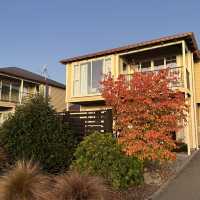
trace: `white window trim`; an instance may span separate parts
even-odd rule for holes
[[[152,59],[146,59],[141,61],[143,62],[139,61],[141,62],[137,62],[139,63],[138,68],[139,66],[139,71],[141,71],[141,63],[144,62],[150,61],[151,62],[151,66],[150,68],[149,66],[150,70],[155,70],[154,61],[154,60],[158,59],[162,59],[163,57],[164,61],[164,67],[167,67],[166,61],[167,59],[166,58],[170,56],[176,56],[176,65],[177,63],[177,55],[169,55],[161,57],[156,57]]]
[[[95,61],[99,60],[103,60],[103,74],[107,73],[106,72],[105,65],[105,61],[106,59],[110,59],[111,71],[112,74],[112,65],[113,59],[112,61],[112,56],[107,56],[105,57],[95,58],[93,59],[85,60],[78,62],[73,63],[72,66],[72,78],[73,76],[72,85],[72,93],[71,97],[73,98],[84,97],[97,96],[102,94],[100,92],[94,93],[89,94],[88,92],[88,90],[86,95],[81,95],[81,64],[87,63],[90,62],[91,64],[91,75],[92,73],[92,62]],[[79,70],[78,71],[79,75],[78,73],[79,82],[78,93],[77,95],[74,95],[74,81],[75,83],[74,76],[74,67],[77,66],[78,66]],[[92,75],[90,78],[92,79]],[[92,81],[91,79],[90,81]]]

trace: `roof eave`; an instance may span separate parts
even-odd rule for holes
[[[70,63],[80,61],[85,59],[89,59],[97,57],[104,56],[117,53],[128,51],[134,49],[141,48],[147,46],[152,46],[160,43],[174,41],[184,39],[186,40],[191,39],[191,49],[193,49],[193,51],[197,51],[198,50],[198,46],[193,32],[185,32],[187,33],[178,34],[161,38],[153,40],[142,42],[130,45],[128,45],[116,48],[106,50],[97,52],[95,53],[88,54],[81,56],[74,57],[61,60],[60,59],[60,63],[65,65]]]

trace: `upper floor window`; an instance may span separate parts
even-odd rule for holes
[[[12,88],[11,93],[11,100],[15,102],[18,102],[19,101],[19,97],[20,85],[19,83],[12,83],[12,87],[10,88]]]
[[[151,61],[145,61],[141,62],[140,68],[141,66],[141,71],[149,71],[151,67]]]
[[[128,73],[128,65],[127,64],[123,62],[122,67],[123,74],[124,73]]]
[[[159,58],[152,59],[154,60],[141,61],[136,63],[136,65],[140,72],[141,71],[150,71],[152,65],[152,69],[157,70],[158,70],[168,67],[172,68],[177,67],[177,60],[175,55],[172,56],[168,56]]]
[[[87,86],[91,85],[91,62],[85,62],[87,63],[82,63],[80,66],[80,72],[79,77],[80,83],[78,87],[78,91],[75,91],[75,88],[74,90],[77,97],[79,95],[79,93],[83,96],[88,94],[90,88]]]
[[[1,99],[7,101],[9,101],[10,97],[10,82],[5,80],[2,81],[1,92]]]
[[[156,59],[153,61],[154,69],[157,70],[162,69],[163,68],[165,64],[164,63],[164,58],[160,58]]]
[[[73,95],[76,96],[80,96],[78,95],[84,96],[90,94],[95,94],[99,93],[99,85],[103,74],[107,74],[111,72],[111,58],[101,58],[103,59],[98,59],[82,63],[79,65],[74,65],[73,72],[74,72],[73,77]]]
[[[94,93],[98,93],[99,89],[99,83],[101,80],[101,78],[103,74],[103,59],[99,59],[101,60],[96,60],[92,61],[91,72],[91,73],[88,78],[92,79],[91,80],[90,85],[88,85],[89,90],[89,94]]]
[[[29,91],[29,89],[27,85],[24,85],[23,90],[23,95],[28,95]]]
[[[20,83],[21,82],[16,81],[6,80],[1,80],[1,88],[0,92],[1,100],[6,101],[18,102],[19,100]]]
[[[73,85],[73,93],[75,96],[78,95],[79,91],[79,85],[80,83],[79,78],[79,73],[80,75],[79,71],[79,67],[80,66],[76,65],[74,67],[74,71],[73,75],[74,73],[73,82],[74,80]]]
[[[111,58],[106,58],[105,60],[105,64],[104,73],[107,74],[111,73]]]
[[[174,56],[167,56],[166,59],[166,66],[169,67],[177,67],[177,62],[175,54]]]

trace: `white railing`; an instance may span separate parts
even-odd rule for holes
[[[177,67],[173,67],[167,69],[169,69],[169,76],[175,77],[175,80],[172,82],[171,83],[170,87],[183,87],[184,85],[183,67],[181,66]],[[155,70],[150,70],[145,68],[145,72],[144,70],[140,71],[137,72],[146,73],[151,72],[155,72],[155,73],[160,71],[162,69],[166,69],[166,67],[164,68],[165,67],[160,68]],[[132,79],[132,75],[134,74],[124,74],[125,76],[126,81],[128,82]]]
[[[19,91],[19,93],[15,93],[15,94],[14,96],[11,92],[11,96],[10,93],[6,92],[3,92],[1,88],[0,90],[0,101],[10,102],[15,103],[22,103],[36,96],[37,95],[39,95],[39,93],[30,93],[24,92],[20,93]]]

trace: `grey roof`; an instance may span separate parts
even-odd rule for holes
[[[55,81],[51,79],[47,79],[47,81],[46,82],[44,77],[40,75],[24,69],[17,67],[6,67],[4,68],[0,68],[0,73],[3,74],[4,74],[16,77],[21,78],[32,81],[45,84],[47,83],[49,85],[64,89],[65,89],[65,85],[56,81]]]

